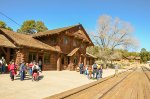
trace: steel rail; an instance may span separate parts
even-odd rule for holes
[[[128,74],[122,79],[119,81],[108,90],[104,93],[97,98],[100,99],[101,99],[106,95],[113,89],[122,82],[130,75],[138,68],[134,68],[134,70]]]
[[[147,73],[146,73],[144,69],[148,70],[150,73],[150,69],[146,67],[142,67],[144,66],[141,67],[144,73],[148,79],[150,83],[150,78]]]

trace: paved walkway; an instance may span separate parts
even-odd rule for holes
[[[90,83],[96,80],[91,80],[87,79],[85,75],[80,75],[79,72],[73,71],[45,71],[41,74],[43,77],[40,81],[36,82],[32,82],[29,76],[27,76],[26,80],[22,81],[21,81],[17,78],[13,81],[10,80],[9,75],[10,74],[0,74],[0,97],[3,99],[39,99],[58,93],[74,88],[78,87],[82,85]],[[112,69],[105,69],[107,70],[103,70],[103,77],[106,77],[110,75],[114,74],[114,70]],[[118,70],[121,71],[125,71],[123,70]]]

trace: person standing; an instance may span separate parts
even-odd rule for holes
[[[38,63],[39,66],[42,72],[42,60],[40,59]]]
[[[80,74],[83,74],[83,61],[79,66],[80,70]]]
[[[32,68],[32,72],[33,70],[32,75],[32,82],[33,80],[38,81],[39,79],[39,72],[41,72],[41,70],[38,64],[39,63],[34,63],[33,67]]]
[[[32,69],[33,65],[34,65],[32,61],[31,61],[28,66],[29,66],[29,75],[32,76]]]
[[[23,61],[20,66],[20,80],[23,81],[25,77],[25,73],[26,67],[25,62]]]
[[[97,79],[97,64],[95,62],[92,66],[93,75],[94,76],[92,77]]]
[[[88,79],[91,79],[92,77],[92,70],[91,66],[88,66],[87,75]]]
[[[115,67],[115,76],[118,76],[118,66],[116,62]]]
[[[9,69],[10,73],[10,77],[13,82],[14,80],[14,75],[18,74],[16,73],[16,69],[17,69],[15,64],[13,60],[10,64]]]
[[[0,71],[2,74],[2,60],[0,58]]]
[[[10,71],[10,67],[13,61],[10,61],[7,67],[8,71]]]
[[[4,57],[2,57],[1,61],[2,59],[2,73],[5,73],[6,71],[6,61]]]
[[[84,72],[86,76],[88,73],[88,66],[85,66],[85,71]]]
[[[100,68],[101,68],[100,64],[97,64],[97,81],[100,77]]]
[[[102,78],[103,68],[103,66],[101,66],[100,69],[100,78]]]

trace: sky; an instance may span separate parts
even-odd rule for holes
[[[21,25],[26,20],[31,20],[31,19],[43,21],[48,28],[48,29],[52,29],[73,25],[80,23],[81,23],[88,33],[92,32],[96,30],[97,21],[100,16],[105,14],[110,16],[114,18],[119,17],[120,19],[131,23],[134,28],[134,35],[139,41],[140,45],[137,51],[140,51],[141,48],[146,48],[149,52],[150,50],[150,44],[149,46],[150,38],[150,0],[0,0],[0,11]],[[4,21],[9,26],[15,31],[19,28],[21,27],[7,18],[0,14],[0,20]]]

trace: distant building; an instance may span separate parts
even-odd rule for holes
[[[140,57],[132,56],[130,56],[126,58],[130,61],[128,62],[140,63]]]
[[[140,57],[132,56],[128,56],[130,57],[124,57],[112,60],[115,62],[130,63],[140,63]]]
[[[67,27],[50,30],[44,32],[36,33],[32,35],[28,35],[24,34],[16,33],[15,32],[0,28],[0,59],[3,55],[6,59],[7,63],[11,60],[14,59],[17,64],[20,64],[23,59],[25,62],[29,62],[34,61],[38,62],[38,60],[42,60],[43,66],[43,70],[65,70],[63,69],[71,70],[75,70],[76,67],[82,62],[86,65],[92,65],[94,62],[95,57],[92,55],[88,53],[86,53],[86,49],[88,46],[92,46],[94,45],[85,30],[81,24],[76,25]]]

